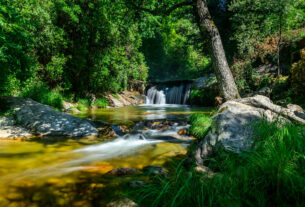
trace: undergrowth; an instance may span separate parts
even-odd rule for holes
[[[52,106],[53,107],[60,110],[63,106],[63,96],[58,92],[54,90],[51,90],[47,87],[42,84],[37,84],[39,85],[35,85],[27,87],[24,88],[19,95],[21,97],[26,98],[30,98],[40,103]]]
[[[254,135],[255,141],[252,152],[245,152],[238,155],[226,152],[220,152],[212,158],[208,159],[207,166],[215,173],[209,177],[204,174],[197,173],[193,168],[185,167],[184,162],[176,163],[176,169],[171,171],[167,177],[154,177],[151,182],[145,186],[128,194],[130,198],[136,201],[142,206],[195,206],[221,206],[225,207],[248,206],[304,206],[305,196],[305,126],[299,126],[291,124],[286,124],[279,127],[277,123],[269,123],[265,121],[261,121],[255,125],[255,131]]]
[[[193,114],[190,118],[190,122],[191,126],[189,129],[189,133],[193,136],[199,139],[203,139],[208,131],[211,125],[212,121],[211,117],[209,115],[201,114]]]
[[[108,101],[104,98],[100,98],[96,100],[93,104],[93,105],[98,107],[101,108],[105,108],[109,105]]]

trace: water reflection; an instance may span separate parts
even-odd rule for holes
[[[112,108],[108,109],[92,109],[85,113],[76,115],[80,117],[88,117],[92,119],[104,120],[112,124],[121,124],[125,122],[129,122],[131,121],[135,122],[143,120],[154,120],[159,119],[157,120],[168,119],[186,119],[193,113],[209,113],[211,110],[211,108],[203,108],[191,107],[188,105],[166,104],[160,105],[148,105],[144,105],[133,107]]]

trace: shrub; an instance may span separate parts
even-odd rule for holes
[[[78,104],[76,107],[79,111],[84,112],[87,110],[87,106],[83,104]]]
[[[189,129],[189,133],[193,136],[199,139],[203,139],[208,131],[211,125],[212,121],[211,117],[207,115],[201,114],[193,114],[190,119],[190,122],[191,126]]]
[[[215,91],[211,89],[212,90],[198,90],[192,89],[190,95],[190,99],[191,105],[206,106],[214,106],[215,104],[215,99],[216,95]]]
[[[58,92],[54,90],[51,90],[43,84],[39,83],[38,84],[30,85],[26,87],[25,86],[19,95],[21,97],[27,98],[31,98],[36,101],[43,104],[49,105],[57,109],[62,109],[63,105],[62,100],[63,102],[63,98],[62,95]]]
[[[301,60],[300,60],[292,65],[291,72],[290,81],[293,88],[295,89],[296,93],[303,95],[304,90],[305,86],[305,49],[304,47],[301,51]]]
[[[91,101],[88,99],[78,99],[78,101],[77,102],[86,107],[89,107],[91,105]]]
[[[255,131],[254,136],[255,142],[252,152],[246,152],[239,154],[235,154],[224,152],[218,152],[216,156],[209,159],[208,165],[214,173],[211,177],[197,173],[193,168],[189,169],[185,167],[183,162],[178,164],[175,171],[171,171],[167,177],[156,177],[147,185],[129,194],[129,196],[143,206],[224,206],[228,207],[239,206],[303,206],[305,199],[305,126],[298,126],[290,124],[279,125],[278,123],[269,123],[266,121],[262,121],[254,125]]]
[[[97,99],[94,103],[94,105],[101,108],[105,108],[109,105],[107,100],[104,98],[99,98],[101,99]]]

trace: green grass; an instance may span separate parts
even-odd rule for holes
[[[208,131],[211,125],[212,121],[211,117],[207,115],[203,114],[193,114],[190,118],[190,122],[191,126],[189,129],[189,133],[193,136],[199,139],[203,139]]]
[[[120,98],[118,94],[113,94],[112,96],[117,99],[119,99]]]
[[[30,98],[40,103],[52,106],[53,107],[60,110],[63,106],[63,96],[58,92],[54,90],[51,90],[47,87],[41,84],[39,85],[35,85],[31,87],[25,87],[18,96],[25,98]]]
[[[246,206],[304,206],[305,198],[305,126],[300,126],[289,124],[283,125],[279,128],[277,123],[269,123],[263,121],[256,124],[254,136],[255,142],[252,152],[242,153],[238,155],[225,152],[220,152],[214,157],[209,159],[207,165],[215,172],[214,176],[210,177],[197,173],[193,168],[185,167],[184,162],[176,164],[175,170],[171,170],[168,178],[156,177],[146,186],[134,191],[128,193],[129,197],[134,200],[142,206],[160,206],[164,207],[171,206],[221,206],[225,207]]]
[[[97,99],[93,104],[93,105],[101,108],[105,108],[109,105],[108,101],[104,98],[99,98],[101,99]]]
[[[89,107],[91,105],[91,101],[88,99],[81,98],[77,100],[77,102],[86,107]]]
[[[87,106],[83,104],[78,104],[76,107],[79,111],[84,112],[87,110]]]

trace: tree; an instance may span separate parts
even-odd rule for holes
[[[153,15],[170,15],[174,11],[179,8],[186,6],[193,6],[193,14],[196,18],[199,28],[203,37],[208,37],[210,45],[209,47],[211,56],[213,61],[213,66],[218,82],[220,91],[223,97],[227,100],[235,99],[240,97],[232,74],[229,67],[225,54],[221,38],[218,29],[215,24],[210,14],[207,2],[207,0],[195,0],[191,1],[187,1],[174,4],[170,1],[155,2],[154,1],[150,8],[143,6],[145,2],[141,1],[139,2],[129,1],[126,3],[133,6],[131,7],[136,10],[141,11],[147,12]]]

